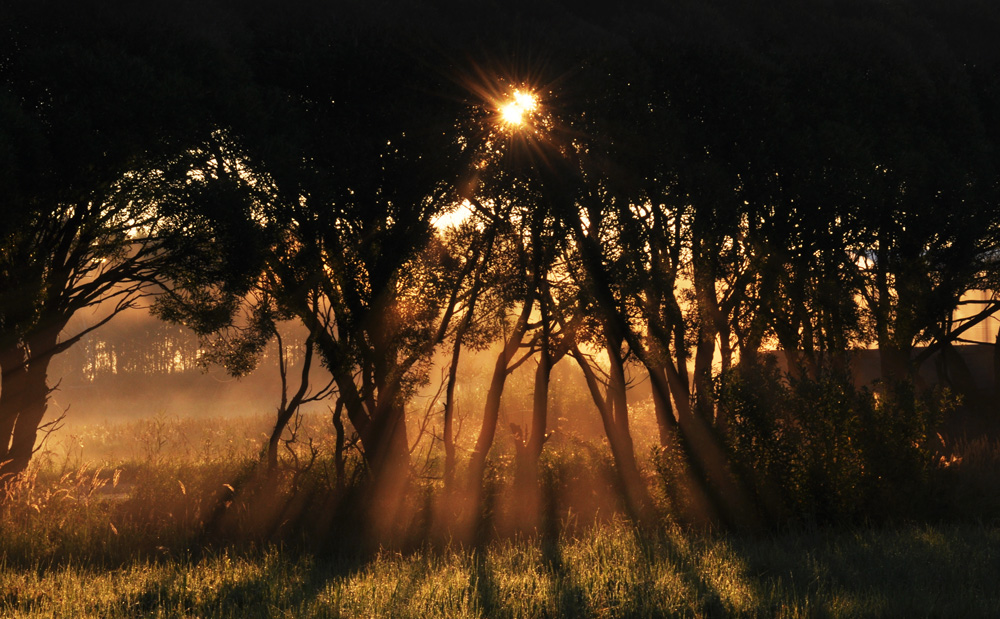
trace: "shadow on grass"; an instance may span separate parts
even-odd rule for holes
[[[373,554],[320,554],[277,546],[215,550],[153,562],[138,560],[122,566],[118,573],[90,566],[32,571],[20,580],[8,563],[0,568],[0,616],[27,613],[113,617],[148,616],[261,617],[270,616],[398,616],[427,617],[560,616],[564,617],[891,616],[1000,616],[1000,562],[1000,530],[983,525],[946,528],[914,527],[787,532],[779,536],[705,536],[674,529],[649,533],[621,521],[579,538],[541,536],[494,542],[480,548],[426,548],[410,553],[383,551]]]
[[[178,561],[161,579],[149,582],[139,594],[123,593],[112,606],[123,616],[161,616],[164,612],[168,615],[218,617],[269,617],[275,612],[295,612],[308,608],[313,609],[309,616],[316,616],[317,602],[333,584],[348,581],[360,574],[372,563],[373,558],[357,555],[326,556],[319,560],[300,552],[272,549],[264,552],[205,554],[197,561]],[[418,579],[416,574],[393,594],[400,599],[406,599]],[[323,607],[323,616],[339,616],[340,612],[334,605]],[[99,617],[112,614],[106,609],[95,607],[89,610]]]
[[[590,616],[593,612],[585,590],[580,584],[576,576],[566,565],[558,537],[547,533],[540,541],[543,563],[550,576],[555,597],[554,604],[560,616],[573,617]]]
[[[644,530],[629,522],[629,529],[645,566],[652,566],[662,561],[673,569],[685,589],[694,592],[697,603],[699,616],[712,617],[726,617],[730,611],[724,602],[717,586],[711,579],[706,577],[704,563],[697,560],[691,548],[678,542],[677,531],[661,530],[654,531]],[[655,586],[647,575],[645,585],[651,588]],[[742,578],[742,574],[730,573],[731,578]]]

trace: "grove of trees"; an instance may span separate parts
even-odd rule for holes
[[[530,426],[513,426],[519,479],[530,500],[550,430],[550,375],[556,363],[578,366],[602,423],[627,510],[642,520],[653,504],[631,436],[627,376],[638,373],[650,380],[662,458],[677,462],[675,482],[698,513],[731,524],[752,524],[799,509],[838,512],[843,493],[788,494],[805,479],[844,480],[850,462],[872,496],[920,473],[934,436],[928,397],[914,381],[920,364],[1000,309],[998,298],[969,320],[952,318],[966,291],[1000,289],[1000,47],[1000,8],[985,0],[816,0],[747,4],[727,0],[623,3],[541,1],[482,5],[432,0],[417,2],[85,2],[4,0],[0,7],[0,475],[22,472],[30,461],[51,386],[47,361],[142,298],[159,317],[194,329],[212,358],[239,375],[251,370],[283,321],[296,321],[306,332],[300,387],[279,409],[278,436],[299,402],[325,392],[311,358],[329,375],[331,407],[356,431],[376,513],[390,520],[411,468],[407,421],[412,396],[429,382],[432,356],[443,353],[451,363],[440,414],[444,491],[478,499],[499,426],[500,401],[510,372],[528,362],[535,371]],[[455,375],[469,350],[497,353],[474,450],[461,454],[454,443]],[[877,393],[855,388],[848,372],[852,350],[878,347],[882,378]],[[533,94],[537,102],[519,125],[505,121],[499,110],[516,92]],[[75,312],[97,305],[105,316],[80,333],[65,330]],[[769,360],[783,350],[788,376],[780,376]]]

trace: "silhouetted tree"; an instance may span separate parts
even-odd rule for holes
[[[6,32],[0,77],[5,85],[0,107],[13,138],[4,149],[12,165],[4,176],[0,276],[3,298],[0,307],[0,474],[23,471],[31,456],[48,397],[47,370],[50,359],[149,293],[156,282],[161,283],[199,259],[196,225],[210,222],[189,216],[173,197],[184,190],[184,178],[172,173],[183,159],[199,156],[196,140],[208,137],[199,104],[205,100],[191,84],[197,77],[182,71],[169,51],[157,50],[154,41],[179,39],[199,45],[197,53],[211,55],[219,49],[185,30],[173,32],[157,21],[159,12],[107,5],[90,13],[71,3],[55,1],[10,7],[4,11],[1,30]],[[63,333],[74,313],[86,307],[98,307],[103,316],[78,332]],[[124,27],[129,16],[136,19],[136,27],[150,37]]]

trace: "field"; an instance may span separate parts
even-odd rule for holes
[[[125,424],[100,424],[70,430],[41,457],[31,475],[7,490],[0,527],[0,617],[615,617],[1000,616],[1000,526],[984,518],[941,519],[932,524],[905,523],[823,527],[802,525],[746,534],[691,530],[673,523],[667,514],[657,527],[639,530],[606,502],[583,503],[555,512],[550,523],[533,532],[493,533],[474,543],[462,543],[444,533],[396,544],[368,545],[341,543],[353,537],[349,521],[329,519],[325,544],[299,526],[264,534],[243,522],[240,535],[212,524],[219,500],[238,480],[250,478],[265,418],[210,422],[158,418]],[[309,474],[321,481],[325,475],[320,464]],[[323,434],[318,430],[313,442],[323,448]],[[577,468],[600,469],[599,462]]]

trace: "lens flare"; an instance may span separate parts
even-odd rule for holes
[[[510,101],[503,104],[498,109],[501,121],[505,124],[512,127],[516,127],[525,125],[531,113],[538,108],[538,101],[536,96],[532,93],[515,90]]]

